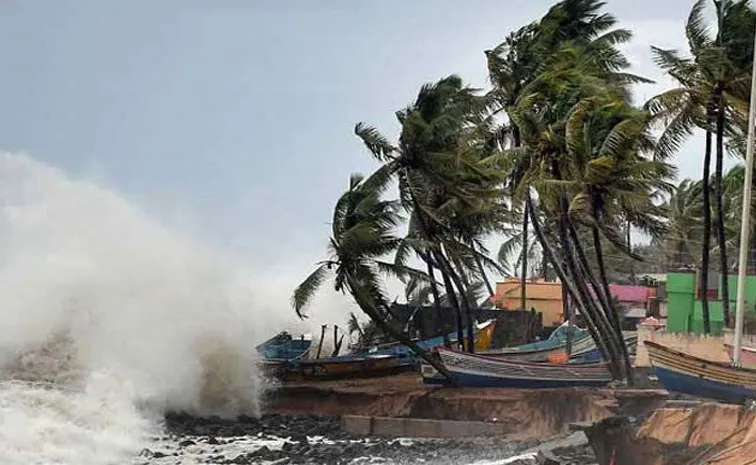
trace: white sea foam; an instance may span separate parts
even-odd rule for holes
[[[46,385],[4,382],[0,387],[0,464],[113,464],[121,454],[138,453],[150,426],[149,413],[171,408],[216,413],[256,413],[261,384],[255,375],[254,346],[277,328],[275,315],[256,316],[250,278],[240,269],[200,243],[172,231],[108,189],[86,181],[74,180],[59,170],[22,155],[2,153],[0,161],[0,378],[50,383]]]

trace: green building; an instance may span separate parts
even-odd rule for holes
[[[703,322],[701,301],[698,294],[697,273],[692,272],[676,272],[667,274],[666,290],[667,296],[667,332],[678,332],[703,333]],[[709,286],[709,307],[711,330],[712,334],[721,334],[724,328],[721,295],[716,286]],[[753,312],[756,301],[756,276],[746,276],[746,311]],[[728,281],[730,308],[734,317],[737,286],[737,276],[730,275]]]

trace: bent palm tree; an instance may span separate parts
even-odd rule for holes
[[[448,378],[448,373],[442,365],[397,328],[390,320],[389,304],[380,284],[379,273],[386,273],[396,276],[424,276],[421,272],[380,259],[395,250],[401,240],[392,233],[399,224],[398,202],[380,199],[379,179],[375,177],[365,179],[360,175],[351,175],[349,188],[337,201],[334,211],[331,237],[329,243],[329,258],[319,263],[317,268],[296,288],[292,297],[292,304],[298,316],[304,318],[304,309],[329,274],[333,274],[335,291],[351,294],[358,305],[382,331],[404,344]]]

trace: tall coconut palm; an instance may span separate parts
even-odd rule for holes
[[[749,92],[753,27],[756,23],[756,16],[745,0],[713,1],[717,17],[717,30],[713,38],[709,33],[704,16],[707,0],[698,0],[691,11],[685,28],[691,57],[683,57],[675,51],[652,48],[658,65],[677,81],[680,87],[666,92],[652,99],[647,106],[666,126],[658,147],[678,149],[683,140],[692,134],[694,128],[705,130],[705,145],[702,182],[703,230],[701,248],[701,276],[699,281],[705,332],[710,332],[710,320],[707,296],[711,229],[711,208],[710,169],[712,149],[716,147],[713,186],[716,235],[721,273],[721,295],[725,322],[729,322],[730,314],[729,308],[728,269],[722,178],[726,135],[732,132],[731,125],[744,118],[736,113],[744,113]]]
[[[611,99],[609,95],[582,100],[572,111],[566,125],[566,143],[570,156],[566,166],[571,180],[564,183],[573,195],[568,206],[570,217],[590,227],[600,284],[595,282],[587,259],[583,257],[585,272],[596,293],[609,310],[609,320],[617,334],[621,333],[620,318],[610,292],[602,244],[602,237],[631,256],[632,250],[623,237],[626,218],[658,234],[664,229],[661,211],[654,203],[654,198],[660,194],[672,192],[673,186],[668,180],[676,174],[674,168],[666,163],[645,158],[642,151],[653,148],[654,142],[650,134],[649,115],[630,106],[621,98]],[[631,370],[627,347],[622,343],[621,348],[627,373]],[[580,252],[579,240],[576,236],[576,249]]]
[[[520,130],[515,123],[511,113],[524,88],[532,81],[536,74],[538,47],[536,39],[538,28],[537,23],[531,23],[509,35],[503,42],[493,49],[485,51],[489,72],[489,79],[494,86],[488,97],[493,104],[494,114],[504,110],[509,119],[497,132],[500,146],[505,147],[508,138],[510,148],[519,149],[522,143]],[[528,246],[529,208],[523,203],[521,224],[522,238],[518,245],[522,248],[520,266],[520,309],[526,310],[528,264]],[[517,184],[522,173],[526,171],[530,160],[529,156],[520,156],[512,167],[509,184]]]
[[[398,205],[396,201],[382,200],[380,186],[385,185],[379,174],[366,180],[360,175],[351,175],[348,190],[339,198],[334,209],[331,237],[329,241],[329,258],[318,263],[317,267],[295,290],[292,297],[292,304],[298,316],[305,317],[304,310],[316,292],[322,285],[329,274],[333,275],[335,291],[351,294],[358,305],[382,331],[404,344],[447,377],[449,373],[439,363],[399,330],[391,320],[389,305],[381,285],[379,275],[386,272],[399,277],[409,275],[420,277],[422,273],[382,260],[387,255],[394,251],[402,240],[392,233],[399,224]]]
[[[588,0],[565,0],[552,7],[539,24],[537,36],[539,41],[539,64],[534,79],[523,88],[512,115],[515,123],[521,132],[523,144],[531,158],[528,168],[519,183],[514,195],[530,195],[533,187],[539,199],[537,210],[534,201],[529,201],[530,212],[542,211],[556,218],[557,249],[543,242],[542,230],[537,234],[546,254],[558,262],[553,264],[570,295],[570,300],[577,304],[587,321],[590,331],[600,345],[616,376],[631,378],[622,357],[624,341],[610,320],[612,312],[605,298],[596,303],[587,285],[590,269],[585,263],[585,254],[569,215],[568,193],[559,185],[569,178],[568,167],[569,152],[566,143],[565,128],[575,105],[585,99],[604,94],[623,100],[630,100],[629,84],[648,81],[626,72],[631,63],[616,49],[618,45],[630,39],[630,31],[614,28],[616,21],[611,15],[601,12],[603,2]]]

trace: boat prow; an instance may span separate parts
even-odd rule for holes
[[[681,352],[651,341],[644,341],[655,373],[660,382],[667,390],[716,400],[724,402],[739,403],[756,398],[756,369],[735,367],[730,364],[708,360]]]

